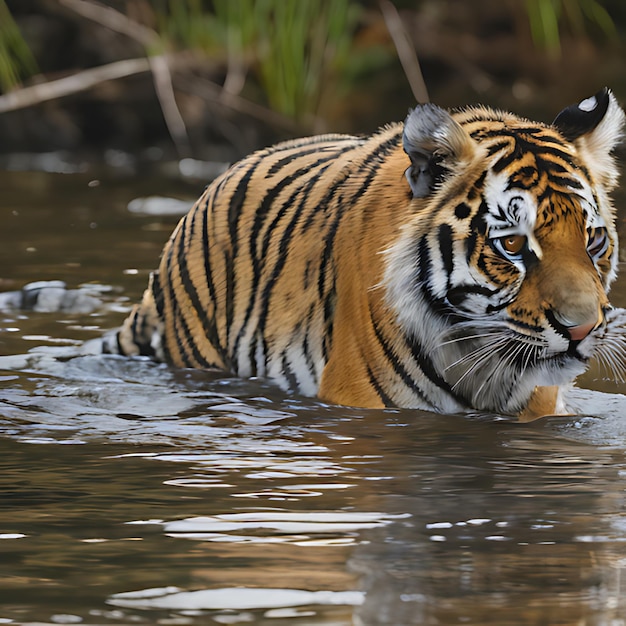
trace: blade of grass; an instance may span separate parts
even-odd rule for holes
[[[20,80],[37,72],[37,64],[30,50],[24,40],[4,0],[0,0],[0,89],[6,92],[20,84]]]

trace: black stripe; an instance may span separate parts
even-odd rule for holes
[[[486,259],[486,255],[480,254],[477,259],[477,266],[482,272],[485,277],[493,284],[497,286],[497,289],[491,294],[494,295],[501,287],[506,286],[507,281],[502,279],[502,273],[507,274],[507,269],[505,269],[504,264],[506,263],[509,269],[508,276],[515,275],[519,275],[519,270],[511,263],[502,259],[500,271],[499,273],[496,268],[496,273],[492,272],[487,266]],[[489,296],[489,290],[485,288],[479,288],[481,289],[485,289],[486,293],[481,295]]]
[[[356,138],[351,136],[346,136],[346,140],[340,140],[331,138],[326,142],[318,142],[304,145],[312,146],[304,150],[298,146],[287,146],[295,151],[291,154],[280,158],[269,168],[266,178],[273,176],[285,167],[294,161],[302,157],[319,152],[329,153],[329,144],[335,143],[340,144],[333,147],[331,158],[335,158],[347,151],[351,150],[355,147],[354,142]],[[339,145],[345,142],[347,145]]]
[[[308,201],[308,193],[320,178],[320,173],[316,173],[303,187],[298,187],[284,203],[279,213],[279,217],[283,217],[286,212],[292,208],[294,199],[300,194],[301,198],[298,206],[295,210],[288,225],[283,232],[279,246],[278,256],[272,272],[266,283],[261,295],[261,310],[255,326],[263,332],[265,327],[269,297],[269,293],[282,269],[288,249],[288,243],[298,220]],[[260,221],[255,220],[250,241],[250,251],[252,267],[252,275],[250,289],[251,296],[245,311],[243,322],[235,340],[232,351],[234,355],[238,355],[239,347],[251,318],[255,303],[255,297],[259,288],[262,270],[266,260],[264,256],[268,247],[263,248],[263,254],[257,257],[255,249]],[[269,246],[269,238],[275,234],[274,226],[278,218],[273,221],[266,235],[268,237],[267,246]],[[283,180],[276,187],[282,187]],[[297,171],[306,171],[305,167]],[[323,163],[329,159],[322,159]],[[321,174],[325,171],[323,167]]]
[[[138,327],[139,309],[135,309],[133,312],[132,321],[130,326],[131,328],[132,339],[135,344],[139,347],[138,331]]]
[[[246,164],[247,168],[244,174],[239,180],[235,189],[231,195],[228,206],[228,222],[231,244],[236,246],[238,237],[238,224],[241,213],[246,197],[249,183],[251,178],[259,164],[259,160],[250,164]],[[234,171],[229,178],[232,179]]]
[[[352,172],[364,164],[369,168],[369,172],[355,193],[341,204],[336,206],[335,215],[324,238],[325,246],[321,261],[318,285],[320,297],[324,297],[324,288],[326,268],[331,258],[336,234],[344,213],[355,205],[362,196],[369,188],[379,171],[376,167],[376,161],[382,162],[389,152],[397,148],[402,131],[400,130],[383,142],[376,145],[372,151],[365,155],[361,155],[359,163],[352,163]],[[329,189],[319,208],[323,208],[329,202],[339,186],[346,180],[342,179]]]
[[[260,304],[260,310],[257,322],[257,327],[264,331],[269,311],[269,303],[273,289],[285,265],[288,256],[290,243],[303,208],[306,203],[307,198],[307,194],[303,193],[299,207],[294,213],[290,221],[284,229],[283,229],[274,266],[270,275],[265,282],[261,295]]]
[[[140,355],[147,356],[152,358],[155,356],[155,352],[151,344],[151,332],[145,332],[149,329],[146,315],[145,314],[141,316],[141,327],[140,336],[144,339],[138,344],[140,351]]]
[[[319,146],[305,150],[300,149],[296,146],[293,148],[294,152],[275,161],[269,169],[264,178],[268,178],[272,177],[285,167],[294,161],[306,155],[312,154],[319,151]]]
[[[446,300],[437,296],[430,291],[430,277],[432,264],[430,254],[430,250],[426,236],[423,236],[417,243],[417,248],[416,253],[418,261],[418,267],[415,279],[415,288],[420,291],[422,296],[429,306],[430,310],[441,317],[444,317],[448,323],[453,324],[461,318],[458,315],[450,306]]]
[[[190,353],[193,358],[200,367],[205,368],[215,367],[215,363],[209,363],[199,351],[196,343],[181,313],[178,317],[181,323],[187,348],[185,361],[186,360],[190,367],[197,367],[197,365],[191,365],[191,360],[186,356]],[[178,346],[181,346],[180,341]]]
[[[202,241],[202,247],[204,259],[204,274],[206,282],[206,286],[209,299],[213,304],[214,312],[216,311],[218,299],[215,286],[213,279],[213,273],[210,260],[211,246],[209,242],[209,205],[211,205],[211,213],[216,200],[218,190],[211,194],[207,198],[202,209],[202,221],[200,226]]]
[[[171,313],[171,320],[177,345],[183,362],[188,367],[194,367],[189,357],[189,349],[199,364],[208,367],[209,365],[203,357],[198,352],[194,340],[188,327],[180,310],[180,304],[172,282],[172,274],[174,270],[173,258],[175,253],[174,250],[175,245],[179,250],[184,248],[184,227],[188,216],[185,216],[179,225],[177,237],[169,247],[166,259],[166,265],[168,269],[168,285],[169,302]],[[178,325],[184,336],[182,338],[185,343],[181,342],[181,337],[177,329]]]
[[[248,360],[250,364],[250,376],[254,377],[258,374],[257,370],[256,355],[258,340],[257,331],[252,336],[248,348]]]
[[[484,236],[487,230],[485,218],[485,214],[489,211],[487,203],[483,198],[476,213],[472,218],[470,224],[470,235],[465,239],[466,255],[466,261],[469,266],[472,261],[472,257],[476,249],[476,247],[479,236]]]
[[[430,292],[430,279],[432,264],[430,253],[430,249],[426,235],[423,235],[417,243],[418,278],[420,284]],[[432,298],[436,296],[431,294]]]
[[[451,226],[447,224],[441,224],[438,230],[438,240],[439,248],[443,264],[447,277],[447,285],[450,286],[450,279],[454,268],[453,247],[453,231]]]
[[[500,141],[488,147],[487,154],[488,156],[492,156],[498,152],[502,150],[510,148],[511,144],[510,140],[506,140],[504,141]],[[474,135],[474,133],[471,134]]]
[[[163,296],[163,292],[160,281],[159,270],[156,270],[151,273],[151,285],[152,295],[155,303],[155,307],[158,315],[161,320],[163,319],[163,309],[164,305]]]
[[[286,351],[283,351],[282,355],[281,364],[281,369],[282,373],[286,379],[290,390],[295,391],[299,391],[299,382],[296,375],[294,373],[288,360]]]
[[[201,323],[203,330],[205,336],[220,355],[224,363],[228,363],[224,359],[224,352],[220,345],[215,318],[209,318],[204,306],[201,302],[196,288],[190,276],[187,260],[187,254],[185,240],[187,233],[181,231],[182,237],[177,247],[178,251],[177,257],[179,273],[182,284],[185,294],[189,299],[193,308]],[[188,238],[193,243],[198,211],[194,211],[188,215],[189,229]],[[205,230],[204,225],[206,212],[201,210],[201,216],[202,222],[201,227],[204,235]],[[208,366],[209,362],[203,357],[199,360],[204,366]],[[197,342],[194,340],[192,345],[197,346]]]
[[[511,128],[501,127],[497,127],[492,129],[486,128],[480,128],[471,132],[472,136],[476,133],[484,138],[505,137],[512,137],[516,139],[521,139],[529,143],[533,143],[539,145],[546,143],[561,146],[565,145],[561,139],[552,135],[548,129],[540,125],[535,125],[531,126],[516,126]],[[494,121],[483,118],[483,120],[476,121]]]
[[[149,284],[154,302],[156,311],[161,322],[164,322],[164,294],[161,285],[160,274],[159,270],[154,270],[150,275]],[[161,341],[161,346],[163,353],[163,357],[166,362],[169,360],[169,354],[163,334],[161,333],[160,337]],[[157,332],[156,327],[152,331]]]
[[[471,230],[479,235],[486,235],[487,231],[487,223],[485,217],[489,212],[489,207],[484,198],[479,207],[477,213],[473,217],[470,223]]]
[[[500,311],[508,307],[511,303],[510,301],[505,301],[497,305],[488,305],[486,309],[486,313],[490,314],[493,313]],[[544,329],[540,329],[540,331],[542,330]]]
[[[238,181],[235,191],[231,196],[228,206],[228,223],[231,248],[230,253],[224,246],[224,257],[226,284],[225,314],[226,328],[231,328],[233,321],[235,307],[234,302],[236,283],[235,260],[239,251],[239,238],[238,227],[242,209],[246,199],[249,183],[262,158],[259,154],[257,160],[251,163],[247,161],[242,161],[239,167],[245,168],[244,176]]]
[[[291,173],[290,175],[279,180],[277,184],[272,187],[267,189],[263,198],[254,212],[254,221],[250,233],[245,233],[249,238],[249,250],[253,268],[253,280],[252,289],[256,292],[261,269],[264,259],[262,254],[257,254],[257,241],[267,214],[274,203],[278,195],[287,187],[307,173],[311,169],[307,166],[304,166]],[[291,207],[290,203],[301,190],[300,186],[291,195],[287,202],[283,203],[282,212]],[[268,237],[273,234],[270,229]]]
[[[308,332],[305,332],[302,347],[303,352],[308,371],[310,373],[314,383],[317,388],[318,385],[318,378],[314,360],[310,350],[309,340],[309,336]]]
[[[496,294],[498,290],[494,290],[478,285],[459,285],[451,288],[447,291],[447,298],[449,302],[455,306],[459,306],[464,301],[468,295],[478,295],[486,297],[490,297]]]
[[[219,299],[213,277],[213,269],[211,265],[211,246],[209,242],[209,207],[211,210],[212,221],[215,222],[214,207],[219,193],[223,187],[220,183],[207,198],[202,210],[202,222],[200,226],[202,237],[202,247],[204,259],[204,274],[208,296],[213,305],[213,310],[211,318],[208,317],[208,313],[202,309],[202,321],[206,336],[218,353],[225,367],[229,368],[230,360],[226,347],[222,345],[219,335],[219,331],[217,321],[217,316],[219,304]],[[231,279],[230,274],[226,274],[226,281]]]
[[[175,337],[183,367],[193,368],[194,366],[189,356],[189,354],[186,348],[189,344],[190,336],[189,331],[185,324],[181,314],[177,311],[178,307],[174,308],[175,315],[173,320]],[[184,339],[185,343],[180,339]]]
[[[582,189],[583,185],[579,181],[572,177],[567,175],[561,176],[551,174],[550,179],[550,183],[553,188],[558,188],[560,185],[560,189],[556,189],[562,193],[569,195],[571,194],[571,189]]]
[[[259,259],[262,260],[266,258],[268,247],[273,236],[275,227],[290,209],[299,192],[302,191],[303,197],[297,212],[299,215],[304,208],[304,204],[308,201],[308,195],[317,182],[322,179],[328,168],[328,166],[322,168],[314,174],[301,189],[299,188],[284,202],[281,208],[268,226],[264,236]],[[299,174],[296,178],[299,178],[313,169],[330,161],[334,161],[337,155],[333,154],[332,155],[323,157],[312,163],[298,170]],[[254,237],[255,242],[257,237]]]
[[[118,351],[117,353],[121,355],[126,355],[126,353],[123,349],[120,340],[120,331],[119,331],[115,333],[116,339],[116,343]],[[109,353],[107,348],[106,352],[103,349],[103,353]],[[106,344],[102,344],[106,347],[108,345]]]
[[[328,361],[329,352],[332,344],[334,325],[334,316],[336,305],[336,288],[334,280],[330,288],[322,300],[324,316],[324,335],[322,348],[324,361]]]
[[[309,337],[311,325],[315,317],[316,309],[315,303],[310,306],[304,326],[305,326],[305,333],[302,347],[308,369],[312,376],[316,387],[318,384],[318,380],[316,366],[313,356],[310,349],[309,341]]]
[[[320,215],[326,216],[330,204],[338,190],[343,186],[347,177],[346,172],[342,171],[339,175],[336,176],[331,185],[328,186],[324,195],[318,203],[310,206],[310,210],[302,225],[302,233],[306,234],[308,230],[312,227],[316,217]],[[339,204],[339,199],[337,199],[335,203]]]
[[[420,345],[416,341],[408,342],[413,357],[421,370],[428,380],[436,386],[444,391],[454,398],[458,403],[466,407],[470,406],[468,402],[457,394],[449,383],[442,378],[436,370],[431,360]],[[433,405],[437,405],[436,401]]]
[[[376,393],[379,397],[381,401],[386,408],[394,407],[395,405],[391,399],[384,391],[378,382],[375,376],[368,363],[366,363],[366,368],[369,380],[371,385],[374,389]]]
[[[165,265],[167,272],[164,277],[165,281],[164,288],[164,311],[165,335],[167,338],[168,330],[168,323],[171,324],[171,328],[173,332],[175,344],[179,347],[180,357],[185,365],[187,365],[187,358],[181,345],[177,329],[177,318],[179,314],[177,297],[172,287],[172,276],[173,268],[172,264],[173,246],[176,241],[172,239],[164,257]]]
[[[380,346],[383,351],[386,358],[396,374],[400,377],[403,383],[416,395],[423,401],[427,401],[422,390],[418,387],[416,382],[410,375],[396,355],[382,333],[378,325],[372,317],[370,312],[370,316],[375,335]]]
[[[140,306],[133,312],[131,325],[132,341],[138,349],[141,356],[154,357],[154,351],[151,347],[150,340],[146,341],[145,337],[146,333],[145,332],[147,325],[146,314],[142,310]],[[118,338],[118,346],[120,346]]]
[[[557,170],[563,166],[553,159],[545,158],[546,156],[556,158],[565,163],[571,168],[575,168],[570,156],[564,152],[555,148],[549,148],[545,146],[537,146],[533,144],[519,145],[519,141],[516,149],[509,154],[502,157],[493,165],[492,170],[497,173],[509,166],[516,161],[520,160],[526,152],[531,152],[535,157],[539,171],[548,171]]]

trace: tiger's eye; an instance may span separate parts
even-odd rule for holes
[[[502,246],[506,252],[512,255],[516,255],[520,253],[524,247],[526,243],[526,237],[522,235],[513,235],[501,238]]]

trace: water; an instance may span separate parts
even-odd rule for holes
[[[132,198],[173,187],[172,181],[104,179],[90,185],[90,175],[0,174],[3,284],[62,278],[71,286],[92,281],[112,287],[103,294],[106,306],[88,315],[4,313],[0,322],[0,623],[337,625],[416,624],[529,625],[626,625],[626,404],[624,388],[598,380],[594,371],[581,382],[594,390],[575,392],[581,415],[521,424],[492,416],[439,416],[417,411],[348,409],[285,395],[259,381],[242,381],[224,374],[175,370],[146,361],[75,354],[80,343],[118,324],[139,295],[176,218],[130,214],[125,207]],[[614,303],[624,306],[624,282],[615,288]],[[177,188],[191,198],[201,189]]]

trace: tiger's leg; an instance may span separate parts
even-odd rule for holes
[[[166,355],[162,344],[163,324],[155,296],[158,291],[158,272],[153,272],[150,277],[148,286],[144,292],[141,303],[134,306],[131,312],[125,320],[120,328],[106,334],[102,339],[102,352],[110,354],[120,354],[128,356],[148,356],[160,361],[166,361]]]

